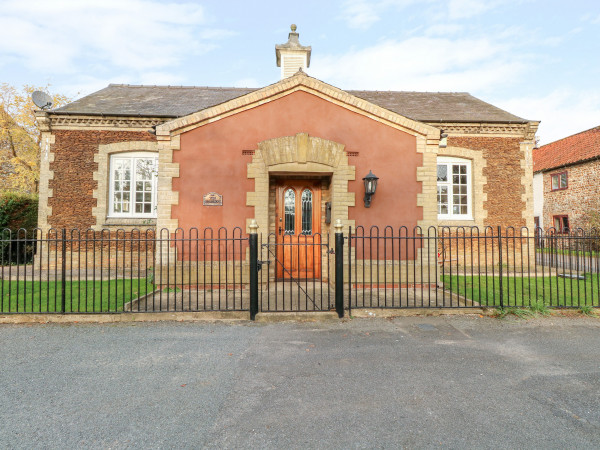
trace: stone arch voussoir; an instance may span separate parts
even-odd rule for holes
[[[251,162],[248,166],[247,173],[248,178],[255,180],[255,190],[247,193],[246,205],[255,207],[255,218],[259,226],[259,230],[268,231],[269,217],[268,201],[269,191],[269,176],[270,172],[309,173],[331,173],[332,222],[340,219],[345,228],[349,226],[354,226],[354,221],[348,219],[348,208],[355,205],[355,194],[348,191],[348,182],[355,179],[355,167],[350,165],[343,144],[316,137],[310,136],[306,133],[299,133],[293,136],[288,136],[271,139],[260,142]],[[251,219],[248,219],[248,226]]]

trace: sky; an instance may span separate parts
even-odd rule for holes
[[[0,84],[50,86],[51,92],[66,94],[75,100],[113,83],[159,85],[262,87],[280,80],[280,69],[276,67],[274,45],[287,42],[290,24],[296,23],[302,45],[312,45],[310,75],[342,89],[453,92],[466,92],[526,119],[542,121],[537,136],[541,145],[600,125],[600,0],[413,0],[243,1],[211,0],[0,0]]]

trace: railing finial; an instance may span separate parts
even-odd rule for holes
[[[341,219],[338,218],[335,223],[334,227],[335,231],[335,233],[342,233],[343,231],[343,225]]]
[[[250,232],[250,234],[257,234],[258,226],[256,219],[251,219],[249,226]]]

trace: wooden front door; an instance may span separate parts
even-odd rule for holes
[[[312,279],[321,279],[321,182],[317,180],[285,180],[278,185],[276,196],[276,208],[277,278]]]

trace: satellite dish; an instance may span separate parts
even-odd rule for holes
[[[32,100],[36,106],[37,106],[43,110],[48,109],[52,106],[52,98],[46,93],[42,91],[34,91],[32,94]]]

